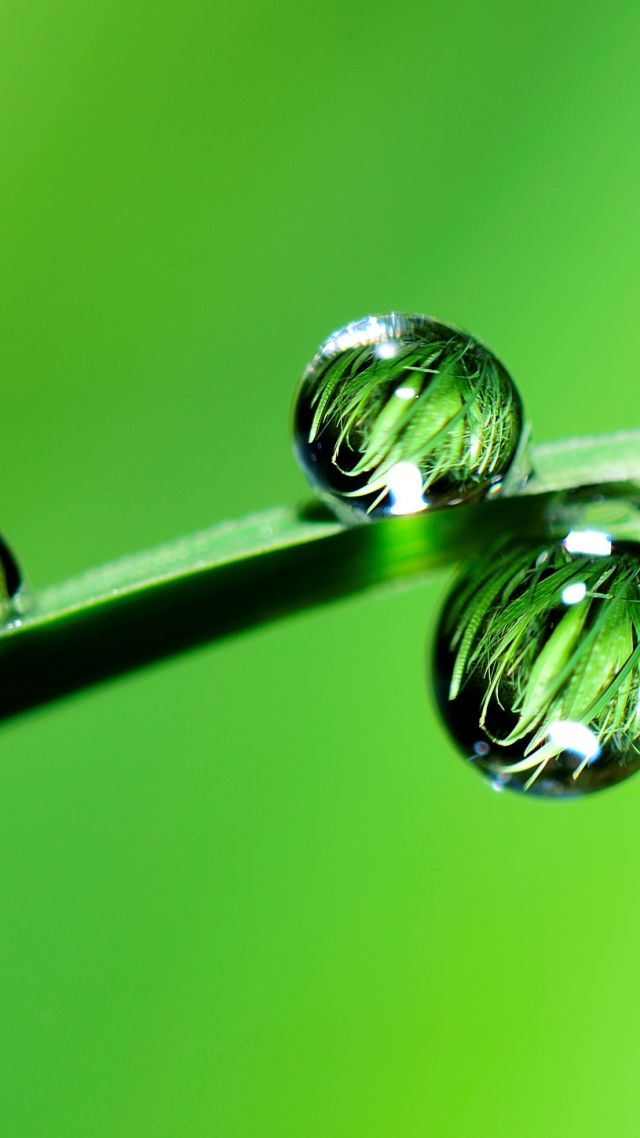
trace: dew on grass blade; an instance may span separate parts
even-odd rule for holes
[[[305,371],[298,392],[294,415],[295,447],[301,464],[318,492],[344,521],[353,522],[459,504],[498,493],[507,476],[521,482],[527,474],[522,403],[512,379],[496,357],[468,333],[425,316],[395,314],[366,317],[329,336]]]
[[[572,540],[530,548],[503,542],[472,565],[457,582],[444,605],[436,637],[433,674],[436,699],[446,725],[467,759],[493,783],[533,795],[562,797],[593,792],[623,780],[640,768],[640,550],[629,546]]]
[[[25,593],[23,576],[14,555],[4,539],[0,536],[0,628],[18,624],[25,604]]]

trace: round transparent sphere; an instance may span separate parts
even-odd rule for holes
[[[18,564],[12,552],[4,539],[0,536],[0,627],[19,621],[25,602],[24,580]]]
[[[467,759],[499,789],[507,788],[538,796],[565,797],[598,791],[625,779],[640,769],[640,551],[631,546],[614,545],[605,532],[573,529],[563,540],[533,549],[503,543],[472,565],[458,581],[444,605],[436,637],[433,673],[436,700],[446,725]]]
[[[334,333],[321,347],[302,377],[294,410],[295,449],[300,462],[319,494],[344,521],[365,521],[388,515],[404,515],[479,499],[499,491],[507,474],[523,481],[526,475],[522,402],[510,375],[494,355],[466,332],[425,316],[395,314],[367,317]]]

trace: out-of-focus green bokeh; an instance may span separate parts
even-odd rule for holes
[[[425,653],[447,578],[413,591],[358,599],[266,628],[76,698],[3,728],[0,751],[0,1120],[10,1138],[341,1138],[638,1136],[640,1038],[639,779],[590,800],[561,805],[492,794],[457,757],[435,715],[425,681]],[[291,454],[289,419],[293,385],[316,346],[333,328],[371,311],[424,311],[466,326],[493,347],[517,377],[539,440],[640,425],[637,311],[640,278],[638,5],[557,4],[300,2],[1,2],[0,7],[0,362],[2,378],[2,526],[37,586],[214,521],[307,495]]]

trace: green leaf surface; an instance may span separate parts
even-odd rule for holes
[[[523,491],[489,502],[347,528],[318,506],[276,508],[184,537],[161,547],[127,557],[63,583],[33,593],[26,613],[0,633],[0,718],[5,718],[115,675],[266,622],[367,589],[420,580],[433,571],[477,554],[500,533],[537,540],[548,535],[549,507],[559,489],[609,482],[640,483],[640,431],[565,441],[534,447],[534,476]]]

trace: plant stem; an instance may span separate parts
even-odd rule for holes
[[[28,613],[0,633],[0,719],[4,719],[110,677],[256,625],[367,589],[400,581],[421,580],[429,572],[475,555],[502,531],[537,541],[548,534],[547,510],[556,491],[584,484],[640,481],[640,431],[565,441],[534,448],[535,474],[523,493],[489,502],[347,528],[318,507],[273,509],[216,527],[115,562],[34,594]]]

